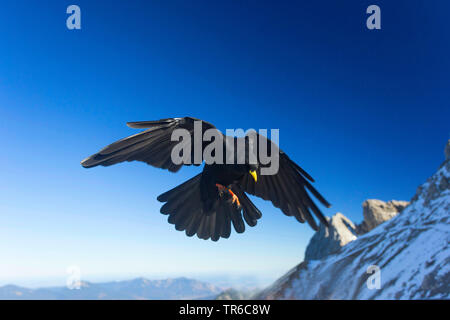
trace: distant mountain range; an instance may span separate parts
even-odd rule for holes
[[[100,283],[80,282],[80,289],[70,289],[66,287],[52,287],[32,289],[11,285],[0,287],[0,300],[102,300],[145,300],[150,299],[154,300],[161,299],[214,299],[221,293],[223,289],[208,283],[182,277],[178,278],[161,280],[150,280],[143,278],[139,278],[126,281],[121,281]]]

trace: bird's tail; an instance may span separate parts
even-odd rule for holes
[[[220,238],[229,238],[231,231],[231,225],[232,223],[236,232],[241,233],[245,231],[245,225],[244,220],[250,226],[255,226],[258,219],[262,216],[260,212],[240,188],[237,185],[232,187],[234,193],[238,196],[241,206],[221,198],[216,199],[216,201],[211,212],[205,212],[200,185],[202,173],[201,173],[171,190],[160,195],[157,199],[161,202],[165,202],[160,211],[162,214],[169,215],[168,222],[175,225],[176,230],[181,231],[185,231],[187,236],[193,236],[195,233],[201,239],[209,239],[216,241]]]

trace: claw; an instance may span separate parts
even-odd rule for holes
[[[241,205],[239,199],[233,192],[231,189],[228,189],[229,192],[232,196],[232,203],[233,205],[236,201],[237,206],[240,207]]]

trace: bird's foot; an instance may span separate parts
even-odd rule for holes
[[[233,192],[231,189],[228,189],[229,192],[232,196],[232,204],[236,203],[236,204],[240,209],[241,205],[239,199]]]
[[[228,188],[220,184],[216,184],[217,189],[218,188],[220,196],[223,196],[227,191],[231,196],[232,204],[236,204],[238,207],[242,207],[241,206],[239,199],[230,188]]]

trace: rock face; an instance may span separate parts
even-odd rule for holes
[[[321,224],[319,229],[310,240],[305,252],[305,260],[319,260],[338,251],[342,247],[351,241],[356,240],[356,227],[350,220],[341,213],[337,213],[332,217],[328,219],[330,227],[328,228]]]
[[[450,159],[446,151],[446,159],[437,172],[417,189],[417,193],[402,213],[355,240],[342,247],[340,251],[319,261],[304,261],[256,297],[260,299],[450,299]],[[371,286],[379,280],[379,285]]]
[[[363,202],[363,212],[364,220],[362,224],[362,230],[364,231],[359,233],[364,233],[369,231],[373,229],[382,223],[391,219],[401,212],[405,208],[409,205],[409,202],[392,200],[388,202],[383,201],[374,199],[370,199]]]

